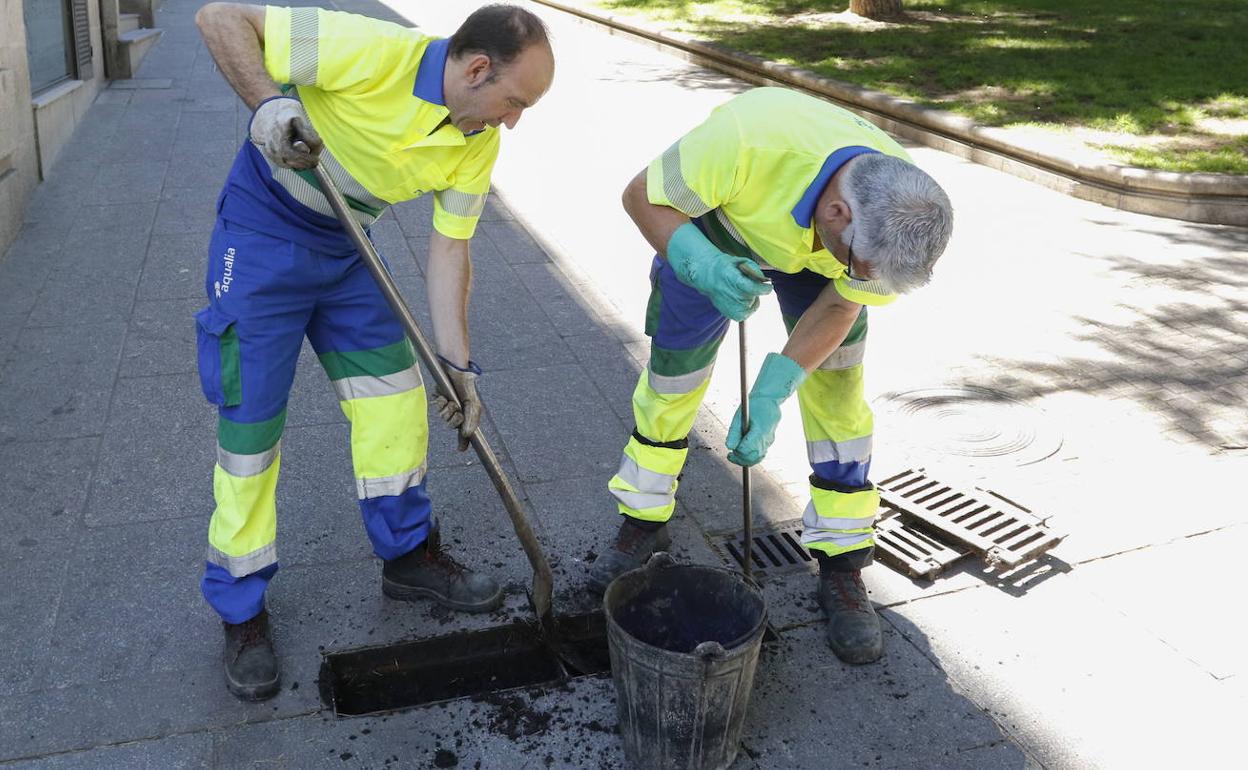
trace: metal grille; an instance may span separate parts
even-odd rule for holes
[[[754,531],[752,555],[753,572],[763,575],[773,574],[807,569],[815,560],[800,543],[802,529],[801,520],[797,519],[771,528]],[[711,545],[725,561],[738,569],[744,565],[744,539],[739,532],[712,538]]]
[[[80,80],[89,80],[93,78],[92,53],[88,5],[87,0],[71,0],[72,34],[76,77]]]
[[[956,549],[911,526],[897,515],[877,521],[875,530],[876,540],[876,556],[891,567],[912,577],[932,580],[939,576],[950,565],[971,553],[969,548]]]
[[[1050,549],[1063,539],[1065,535],[1052,533],[1042,521],[1028,510],[996,494],[960,489],[931,478],[921,469],[904,471],[878,484],[883,503],[903,516],[912,518],[916,524],[936,531],[982,553],[990,566],[1014,567]]]

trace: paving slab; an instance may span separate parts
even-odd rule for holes
[[[633,359],[625,345],[608,332],[598,328],[593,328],[564,337],[563,341],[573,352],[576,359],[588,373],[616,416],[631,430],[635,422],[630,399],[645,365]]]
[[[106,200],[115,203],[147,203],[160,200],[160,193],[168,166],[168,149],[153,147],[151,155],[144,153],[136,153],[123,161],[99,165],[90,195],[91,200],[102,201]],[[173,138],[172,130],[164,134],[163,143],[171,148]],[[123,123],[119,131],[127,130]]]
[[[35,307],[42,288],[52,270],[52,260],[62,241],[60,236],[29,241],[19,236],[0,262],[4,270],[4,281],[0,283],[0,306],[5,314],[17,320],[22,325]],[[22,232],[32,226],[27,223]]]
[[[429,195],[415,200],[400,203],[391,207],[392,216],[399,225],[407,238],[423,241],[426,245],[432,231],[433,201]],[[477,249],[479,240],[474,237],[474,241],[470,246]]]
[[[157,233],[151,237],[147,247],[146,258],[138,284],[137,299],[142,300],[196,298],[201,300],[201,307],[207,304],[204,284],[209,234],[201,231]]]
[[[137,232],[149,232],[156,213],[156,202],[143,203],[83,205],[76,208],[76,214],[70,226],[70,233],[91,235],[118,230]]]
[[[192,187],[176,186],[163,187],[162,192],[155,197],[160,203],[152,232],[161,234],[200,233],[205,249],[216,218],[216,202],[221,189],[204,184]]]
[[[212,471],[216,457],[215,414],[203,398],[197,373],[121,379],[104,434],[100,463],[96,473],[85,519],[89,526],[180,518],[205,512],[211,499]]]
[[[128,679],[19,694],[0,703],[0,760],[33,758],[48,754],[153,739],[216,727],[222,728],[281,715],[286,693],[265,704],[243,704],[226,691],[217,657],[220,648],[214,648],[209,667],[154,674],[141,680]],[[307,703],[299,705],[309,714]],[[290,708],[288,716],[298,712]]]
[[[583,369],[575,364],[500,372],[481,380],[478,387],[498,427],[523,482],[529,482],[598,475],[608,477],[618,468],[620,449],[627,437],[619,422],[609,411]]]
[[[509,263],[521,265],[548,263],[551,259],[522,225],[514,221],[500,219],[495,221],[482,221],[478,227],[478,231],[494,244],[494,245]]]
[[[226,179],[239,148],[239,144],[232,131],[223,138],[200,141],[181,138],[175,138],[171,151],[172,158],[176,160],[171,166],[164,183],[165,190],[184,188],[220,190]]]
[[[1044,583],[1021,599],[983,588],[924,599],[884,612],[884,617],[944,670],[972,700],[988,711],[1028,752],[1048,767],[1098,767],[1153,766],[1192,761],[1220,764],[1237,752],[1232,724],[1244,706],[1232,694],[1219,689],[1217,681],[1160,640],[1140,633],[1137,624],[1116,608],[1089,594],[1075,572]],[[1202,704],[1191,710],[1157,708],[1160,702]],[[1187,736],[1183,741],[1172,740],[1177,733]]]
[[[225,109],[210,111],[198,109],[193,112],[183,112],[178,122],[175,134],[175,140],[184,142],[201,143],[229,140],[233,140],[237,117],[237,111],[233,103],[229,103]],[[182,158],[182,162],[194,161],[190,158]],[[207,106],[201,103],[201,107]]]
[[[27,314],[22,312],[16,312],[0,311],[0,363],[6,362],[8,355],[15,343],[26,321]],[[0,374],[0,380],[4,379]]]
[[[1166,544],[1080,565],[1073,578],[1091,593],[1139,625],[1216,679],[1248,676],[1248,666],[1242,652],[1248,648],[1248,632],[1241,613],[1228,608],[1223,598],[1202,587],[1235,584],[1239,579],[1241,560],[1248,545],[1248,526],[1240,524]]]
[[[110,230],[93,233],[74,231],[68,235],[58,260],[54,262],[28,320],[30,326],[65,326],[86,323],[126,322],[130,318],[136,293],[137,280],[148,238],[146,229]]]
[[[335,391],[311,345],[305,338],[300,354],[287,408],[287,427],[294,427],[310,425],[347,424],[347,419],[341,408]]]
[[[490,372],[537,366],[549,366],[575,363],[575,357],[570,349],[560,341],[560,327],[550,318],[546,303],[532,295],[521,282],[519,274],[504,262],[496,259],[474,269],[474,286],[470,319],[474,359]],[[474,254],[497,256],[497,250],[486,244]],[[498,313],[499,307],[507,307],[507,313]]]
[[[762,767],[875,767],[957,767],[960,754],[982,747],[998,745],[1007,740],[998,724],[947,678],[944,672],[891,627],[885,625],[888,654],[880,663],[854,667],[838,661],[824,642],[822,626],[813,625],[784,632],[780,644],[761,655],[743,740],[750,756]],[[1005,752],[998,767],[1026,767],[1023,753],[1017,749]],[[821,725],[818,739],[812,739],[812,721]]]
[[[0,444],[22,439],[68,438],[98,435],[103,428],[111,398],[124,335],[124,326],[119,323],[97,323],[85,325],[48,328],[28,328],[22,332],[10,353],[4,384],[7,397],[0,403]]]
[[[0,649],[5,650],[5,665],[0,673],[0,699],[15,697],[32,690],[41,670],[40,660],[50,641],[62,594],[68,564],[61,556],[78,539],[76,531],[55,540],[46,537],[43,543],[34,543],[38,538],[28,535],[6,540],[0,556],[0,578],[9,586],[22,586],[22,590],[0,591],[0,614],[5,619],[0,625]],[[20,724],[0,721],[0,751],[8,744],[8,735]],[[6,515],[6,521],[15,517]]]
[[[181,559],[152,566],[136,563],[133,538],[128,544],[106,534],[102,541],[131,546],[128,550],[109,552],[98,547],[96,539],[83,538],[68,569],[56,622],[44,653],[38,659],[43,670],[33,683],[38,690],[123,681],[141,682],[156,673],[175,673],[211,662],[219,644],[219,622],[206,607],[199,590],[197,565]],[[147,529],[148,538],[177,537],[185,543],[196,529],[203,538],[204,520],[189,528],[185,521]],[[144,591],[141,586],[146,583],[162,586],[160,592]]]
[[[210,734],[200,733],[134,743],[55,755],[33,760],[17,762],[7,766],[16,770],[93,770],[104,767],[123,768],[130,770],[208,770],[214,767],[214,741]]]
[[[196,328],[193,315],[205,304],[201,299],[143,300],[136,301],[127,331],[120,372],[121,377],[142,377],[146,376],[190,373],[196,371]]]
[[[0,479],[0,498],[3,502],[6,537],[0,541],[0,561],[22,563],[24,553],[42,553],[42,548],[54,548],[72,541],[80,523],[100,446],[98,437],[72,439],[20,441],[0,445],[0,466],[5,470]]]

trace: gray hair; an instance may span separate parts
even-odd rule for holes
[[[848,162],[844,179],[840,182],[839,189],[850,209],[855,259],[860,253],[864,262],[872,266],[875,275],[892,293],[905,293],[929,283],[934,264],[943,252],[951,235],[953,219],[952,206],[945,192],[928,174],[910,163],[885,154],[867,154],[855,157]]]

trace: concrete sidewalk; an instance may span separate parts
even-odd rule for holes
[[[1184,763],[1234,764],[1247,691],[1238,559],[1248,542],[1238,490],[1244,476],[1245,335],[1248,232],[1130,215],[1081,202],[925,149],[913,155],[948,188],[959,214],[955,240],[933,286],[873,316],[869,389],[880,407],[877,474],[914,465],[995,489],[1047,515],[1070,536],[1029,585],[966,568],[926,586],[874,565],[867,580],[886,617],[886,661],[862,668],[842,666],[826,649],[807,574],[768,581],[769,607],[782,641],[762,659],[739,767],[1148,767]],[[249,117],[214,69],[192,23],[198,0],[167,0],[159,14],[164,36],[135,79],[102,92],[84,128],[32,202],[22,234],[0,262],[0,579],[10,589],[0,593],[0,765],[26,768],[181,767],[622,767],[611,682],[604,678],[369,718],[337,719],[322,707],[315,685],[322,652],[497,625],[526,615],[527,565],[485,473],[438,428],[431,439],[430,489],[456,553],[494,569],[511,587],[505,609],[486,618],[465,618],[384,600],[355,505],[344,419],[314,357],[306,350],[290,405],[279,497],[281,572],[268,593],[285,674],[282,694],[266,704],[242,705],[225,692],[219,665],[220,626],[197,592],[211,498],[215,414],[198,393],[191,314],[203,304],[203,258],[218,191]],[[489,435],[524,492],[557,573],[560,612],[585,606],[577,590],[586,562],[617,525],[604,488],[632,425],[628,398],[646,351],[641,331],[649,254],[617,204],[626,179],[743,84],[541,10],[553,28],[560,65],[554,90],[505,140],[496,189],[473,245],[476,280],[472,314],[473,354],[484,366]],[[735,346],[725,346],[672,524],[679,558],[717,564],[708,540],[739,521],[738,476],[720,447],[735,401]],[[396,206],[372,231],[422,320],[429,203]],[[776,522],[798,516],[805,476],[801,434],[791,409],[758,483],[759,517]],[[449,32],[470,9],[459,3],[351,1],[332,6]],[[751,331],[758,359],[782,343],[774,307],[766,306]],[[963,389],[952,413],[924,414],[916,394],[935,388]]]

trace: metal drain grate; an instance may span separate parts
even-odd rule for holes
[[[952,564],[971,553],[969,548],[956,549],[911,526],[896,514],[889,515],[882,512],[881,516],[888,516],[877,521],[875,530],[876,538],[876,556],[891,567],[914,578],[933,580]]]
[[[774,574],[807,569],[815,560],[800,543],[802,528],[801,520],[797,519],[766,529],[755,530],[753,539],[752,558],[753,571],[763,574]],[[744,563],[744,539],[739,532],[712,538],[711,545],[724,561],[737,568],[741,568]]]
[[[878,484],[883,504],[897,511],[900,516],[912,518],[917,525],[947,536],[983,554],[989,566],[1014,567],[1033,558],[1057,545],[1065,536],[1049,530],[1042,521],[1028,510],[996,494],[960,489],[928,477],[922,469],[904,471]]]
[[[1033,512],[991,491],[961,489],[928,477],[923,469],[904,471],[878,484],[882,501],[876,526],[876,557],[894,569],[915,578],[934,579],[957,561],[978,551],[990,567],[1010,570],[1035,559],[1062,541],[1065,535],[1052,532]],[[752,555],[753,570],[762,576],[811,569],[815,560],[801,544],[802,521],[796,518],[754,531]],[[710,545],[726,564],[739,570],[743,566],[744,540],[739,531],[711,538]]]

